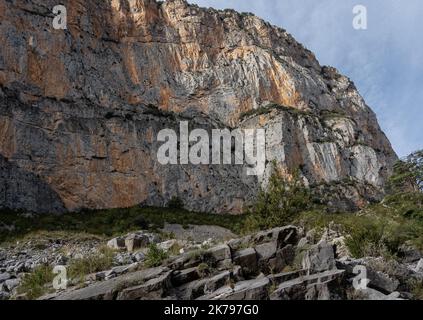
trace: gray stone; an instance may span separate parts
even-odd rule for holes
[[[10,292],[14,289],[19,286],[20,282],[20,280],[18,279],[9,279],[4,282],[4,285],[9,292]]]
[[[335,260],[333,247],[327,243],[321,242],[313,247],[305,253],[302,263],[302,268],[307,270],[311,273],[320,272],[336,268],[336,264]]]
[[[138,264],[130,264],[132,265],[117,266],[113,268],[110,270],[104,272],[104,278],[107,280],[114,278],[128,272],[131,268],[133,268]]]
[[[274,292],[271,293],[270,298],[272,300],[326,300],[330,298],[330,294],[328,284],[336,280],[340,280],[345,271],[341,270],[331,270],[324,272],[303,276],[281,283]]]
[[[134,257],[135,261],[140,262],[145,260],[145,254],[141,252],[137,252],[139,253],[134,254]]]
[[[253,242],[257,244],[261,244],[263,243],[275,241],[277,245],[277,248],[282,248],[289,244],[296,245],[298,241],[299,232],[297,227],[293,226],[286,226],[284,227],[280,227],[269,230],[258,232],[253,238]]]
[[[227,271],[224,271],[224,272],[205,280],[204,290],[204,294],[210,294],[220,288],[226,285],[227,285],[231,278],[231,272]]]
[[[125,243],[125,239],[121,237],[117,237],[108,241],[107,246],[112,249],[117,250],[122,250],[126,248]]]
[[[10,274],[6,272],[7,273],[1,273],[0,276],[0,283],[1,283],[11,278],[11,275]]]
[[[172,284],[176,287],[180,286],[187,283],[194,281],[200,278],[200,275],[197,267],[187,269],[183,270],[174,272],[173,276],[172,277]]]
[[[171,271],[169,271],[159,276],[159,277],[148,280],[147,282],[137,286],[124,289],[117,295],[117,300],[156,300],[162,298],[171,286],[170,281]]]
[[[210,250],[207,251],[213,258],[215,262],[223,261],[224,260],[231,259],[231,251],[228,245],[224,244],[222,244],[210,249]]]
[[[252,248],[248,248],[239,251],[234,254],[233,261],[235,265],[240,265],[243,271],[243,274],[247,274],[254,273],[257,271],[258,267],[258,262],[257,255],[256,251]]]
[[[160,249],[165,251],[166,252],[167,252],[178,242],[175,240],[169,240],[157,244],[157,247]]]
[[[292,265],[295,259],[296,252],[294,246],[290,245],[288,245],[283,248],[278,250],[276,253],[275,257],[270,259],[268,265],[269,268],[272,273],[277,273],[282,271],[285,267],[290,266]]]
[[[400,282],[396,279],[392,279],[390,276],[379,271],[375,271],[371,269],[367,269],[367,277],[370,281],[368,285],[370,287],[379,291],[381,291],[388,294],[395,292],[398,288],[400,284]]]
[[[268,290],[270,283],[268,278],[265,277],[263,278],[246,281],[242,281],[237,283],[232,286],[226,286],[219,289],[215,291],[210,294],[202,296],[197,300],[263,300],[267,298],[268,294]]]
[[[251,244],[252,240],[252,236],[250,235],[249,235],[241,238],[233,239],[227,242],[227,244],[231,249],[234,252],[247,247]]]
[[[271,241],[273,242],[269,242],[258,245],[254,248],[257,253],[258,257],[260,263],[266,263],[268,262],[270,258],[274,257],[276,254],[277,249],[277,245],[276,241]]]
[[[233,265],[233,263],[232,259],[224,259],[226,260],[219,261],[216,266],[216,269],[219,271],[228,270],[226,269],[231,269]]]
[[[147,269],[131,273],[114,278],[106,281],[98,282],[85,288],[75,290],[39,298],[42,300],[46,299],[59,300],[113,300],[117,294],[126,288],[133,287],[142,284],[144,284],[153,279],[157,279],[163,275],[169,275],[169,271],[167,268],[159,267],[157,268]]]
[[[232,275],[233,279],[237,282],[244,280],[242,277],[242,267],[239,265],[234,265],[232,269]]]
[[[400,293],[398,292],[394,292],[388,295],[383,294],[383,293],[371,288],[369,288],[365,289],[357,290],[358,295],[360,298],[358,299],[365,300],[379,301],[388,300],[402,300],[400,297]]]
[[[420,259],[418,263],[417,264],[416,268],[413,270],[417,273],[423,273],[423,259]]]
[[[132,234],[125,238],[125,246],[128,252],[133,252],[136,250],[147,247],[150,243],[150,240],[148,236],[141,234]]]

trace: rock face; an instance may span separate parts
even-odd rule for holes
[[[352,82],[332,68],[320,66],[313,54],[295,41],[286,31],[275,27],[252,15],[198,8],[181,0],[158,2],[151,0],[61,1],[67,9],[67,30],[54,30],[52,24],[53,18],[52,9],[57,3],[51,0],[19,0],[0,2],[0,206],[15,209],[60,212],[85,208],[126,207],[142,203],[161,207],[176,195],[182,199],[189,210],[239,213],[243,211],[269,176],[272,159],[288,174],[299,166],[305,183],[323,190],[334,183],[340,185],[343,196],[335,194],[326,200],[339,208],[355,208],[381,196],[386,179],[396,158],[388,140],[378,126],[375,115],[365,103]],[[157,133],[163,128],[177,128],[180,120],[189,121],[191,128],[262,128],[266,129],[268,163],[263,177],[246,176],[244,166],[228,166],[160,165],[157,159]]]

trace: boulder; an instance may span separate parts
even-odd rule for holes
[[[145,254],[142,252],[137,252],[133,257],[136,262],[141,262],[145,260]]]
[[[125,238],[125,246],[128,252],[133,252],[136,250],[147,247],[150,243],[150,240],[148,236],[143,234],[132,234]]]
[[[9,273],[5,272],[6,273],[0,273],[0,283],[1,283],[11,278],[11,275]]]
[[[272,284],[276,285],[280,285],[281,283],[289,281],[306,275],[307,270],[298,270],[300,271],[284,272],[276,274],[272,274],[268,276],[268,277]]]
[[[299,232],[297,227],[293,226],[287,226],[281,227],[265,231],[262,231],[256,234],[252,239],[255,244],[260,244],[266,242],[276,241],[278,248],[282,248],[288,244],[297,245],[298,241]]]
[[[4,285],[8,292],[12,292],[15,288],[19,286],[20,282],[20,280],[18,279],[9,279],[4,282]]]
[[[314,246],[309,250],[305,254],[302,261],[302,265],[303,269],[309,270],[309,273],[321,272],[329,270],[336,268],[336,264],[334,255],[334,251],[332,246],[324,242],[320,242],[320,243]]]
[[[107,246],[112,249],[117,250],[122,250],[126,249],[125,243],[125,239],[122,237],[117,237],[108,241]]]
[[[259,263],[266,263],[272,258],[276,255],[277,247],[277,242],[275,241],[271,241],[273,242],[269,242],[261,244],[256,246],[255,249],[256,252],[258,257]]]
[[[212,257],[212,259],[216,262],[222,261],[224,260],[231,259],[231,251],[229,246],[225,244],[223,244],[212,248],[206,252]]]
[[[169,240],[157,244],[157,246],[158,248],[167,252],[176,244],[177,244],[177,241],[175,240]]]
[[[357,266],[362,266],[366,268],[366,276],[369,281],[368,287],[378,290],[385,294],[389,294],[398,290],[407,289],[407,282],[414,277],[413,271],[410,270],[395,261],[386,261],[382,258],[375,258],[367,257],[369,258],[355,259],[347,259],[337,260],[337,267],[346,270],[347,275],[350,279],[358,276],[354,272],[354,268]],[[404,285],[401,287],[402,282]],[[388,270],[390,274],[387,274]]]
[[[241,266],[242,270],[242,273],[246,275],[254,273],[258,270],[258,265],[257,254],[254,248],[248,248],[239,251],[234,254],[233,260],[233,264]]]
[[[251,244],[252,240],[252,236],[250,235],[235,239],[233,239],[225,243],[230,247],[233,252],[240,250],[247,247]]]
[[[278,250],[276,253],[275,257],[270,259],[268,263],[269,269],[270,269],[272,273],[277,273],[282,271],[285,267],[290,266],[292,265],[295,259],[296,253],[295,247],[292,245],[288,245],[283,248]]]
[[[400,282],[396,279],[392,278],[388,275],[379,271],[375,271],[371,269],[367,269],[367,277],[370,281],[368,285],[371,288],[375,289],[384,293],[389,294],[395,292],[398,288],[400,284]]]

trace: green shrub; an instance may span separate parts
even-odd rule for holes
[[[184,204],[181,198],[175,196],[168,202],[167,207],[173,209],[182,209],[184,208]]]
[[[258,230],[263,230],[285,225],[291,223],[298,214],[308,208],[311,202],[310,191],[303,185],[298,171],[294,172],[291,179],[286,178],[277,168],[275,162],[273,165],[273,172],[269,180],[268,189],[259,191],[258,199],[252,212],[245,221],[245,231],[250,232]]]
[[[46,265],[42,265],[33,270],[33,272],[28,274],[24,276],[17,290],[18,294],[26,294],[28,299],[35,299],[47,293],[48,291],[48,285],[51,284],[55,276],[52,271],[51,267]]]
[[[346,244],[350,252],[354,257],[359,258],[367,256],[373,256],[386,255],[387,250],[386,246],[384,242],[384,226],[378,223],[374,223],[373,221],[368,221],[368,223],[361,223],[361,221],[354,226],[350,226],[349,231],[349,235],[346,239]]]
[[[163,264],[164,260],[168,259],[168,254],[163,250],[159,248],[158,247],[157,245],[153,243],[149,247],[147,254],[146,253],[145,265],[150,268],[155,267],[157,267]]]
[[[423,191],[423,150],[421,150],[411,154],[405,158],[397,162],[394,166],[394,171],[392,175],[389,180],[389,188],[392,193],[399,192],[419,192]]]
[[[112,249],[105,247],[100,248],[98,253],[89,255],[86,257],[81,258],[70,261],[68,268],[68,277],[74,281],[83,281],[86,275],[110,269],[113,265],[115,253]]]
[[[413,295],[413,299],[416,300],[423,300],[423,283],[421,280],[415,279],[410,279],[408,285],[409,286],[411,290],[410,290]]]

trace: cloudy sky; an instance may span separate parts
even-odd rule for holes
[[[392,143],[395,150],[400,156],[404,156],[415,150],[423,148],[423,0],[250,0],[188,0],[204,7],[213,7],[218,9],[231,8],[244,12],[251,12],[268,21],[285,29],[308,48],[314,52],[322,65],[332,65],[353,80],[367,102],[377,114],[380,124]],[[367,7],[368,23],[368,30],[355,30],[352,25],[353,17],[353,7],[360,4]]]

